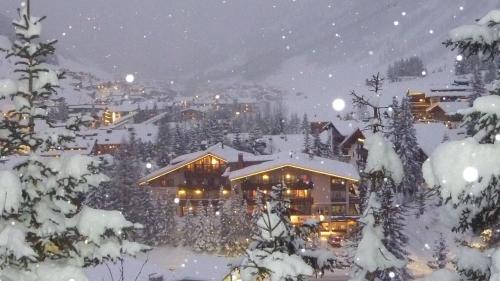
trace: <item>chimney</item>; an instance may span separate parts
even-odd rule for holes
[[[244,164],[243,153],[238,153],[238,168],[244,168]]]

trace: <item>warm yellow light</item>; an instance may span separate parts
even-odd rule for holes
[[[195,194],[197,194],[198,195],[202,193],[202,191],[200,190],[195,190]]]
[[[286,176],[286,179],[290,179],[291,177],[291,175],[290,174],[286,174],[285,178]]]
[[[290,220],[292,224],[297,224],[299,221],[299,217],[294,215],[292,215],[291,217],[290,215]]]
[[[267,190],[264,190],[263,193],[266,194],[267,194]]]
[[[179,190],[178,193],[180,195],[185,195],[186,193],[186,191],[184,190]]]
[[[320,215],[320,217],[319,215],[320,221],[324,221],[325,219],[324,215]]]
[[[292,193],[291,192],[291,190],[287,189],[286,192],[288,194]]]
[[[212,158],[211,163],[213,165],[214,165],[218,164],[218,160],[214,158]]]
[[[269,180],[269,176],[266,174],[262,176],[262,179],[265,180]]]

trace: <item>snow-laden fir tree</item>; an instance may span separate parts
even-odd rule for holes
[[[246,208],[246,204],[241,193],[238,189],[233,188],[228,199],[224,201],[221,199],[219,210],[221,218],[221,241],[222,251],[227,255],[234,256],[242,253],[248,244],[247,242],[250,237],[251,227],[251,219]]]
[[[420,188],[422,181],[421,165],[419,161],[420,157],[419,147],[416,135],[416,131],[414,125],[414,118],[411,112],[411,106],[408,98],[404,97],[402,100],[401,105],[394,116],[396,127],[392,128],[392,134],[398,136],[393,138],[393,143],[395,147],[395,150],[402,162],[404,172],[403,179],[398,189],[405,194],[407,198],[414,199]]]
[[[194,210],[189,200],[188,200],[185,207],[186,209],[186,213],[183,219],[183,225],[181,230],[182,240],[182,245],[189,247],[193,246],[196,241],[197,237],[197,218],[194,213]]]
[[[351,280],[355,281],[362,280],[372,281],[377,279],[382,280],[406,280],[409,276],[406,269],[405,237],[402,231],[404,224],[400,209],[393,200],[397,185],[401,184],[403,177],[403,165],[391,144],[386,141],[382,132],[381,108],[379,101],[383,79],[377,74],[367,81],[374,98],[361,96],[352,91],[354,103],[365,105],[373,110],[370,127],[374,133],[365,140],[364,147],[368,152],[368,158],[362,174],[363,185],[366,190],[366,197],[368,201],[364,203],[364,212],[360,220],[362,228],[361,235],[353,260],[354,264],[351,270]]]
[[[273,200],[267,202],[266,207],[257,221],[257,230],[242,262],[240,273],[243,281],[267,280],[278,281],[306,280],[307,276],[312,276],[313,270],[303,259],[297,252],[294,245],[294,233],[287,215],[288,212],[287,207],[278,196],[282,193],[282,188],[275,188],[275,196],[270,198],[279,199],[280,203]]]
[[[174,152],[176,156],[185,155],[188,151],[188,140],[186,136],[186,132],[180,127],[179,123],[176,123],[176,124],[173,137],[174,143]]]
[[[214,207],[210,201],[207,206],[199,215],[199,226],[201,229],[201,235],[197,237],[197,239],[194,245],[195,250],[204,252],[209,253],[216,253],[219,251],[220,231],[220,216],[216,212]]]
[[[177,209],[178,205],[174,202],[175,198],[172,194],[167,194],[167,200],[163,200],[163,208],[165,209],[165,213],[163,219],[165,220],[165,224],[166,228],[165,233],[166,238],[165,243],[170,245],[177,246],[179,239],[179,230],[177,222]]]
[[[443,233],[440,233],[439,237],[440,238],[435,241],[435,244],[433,250],[433,261],[429,262],[429,266],[432,268],[437,269],[445,269],[448,263],[448,247],[444,236]]]
[[[196,208],[196,214],[194,228],[191,230],[195,233],[193,234],[194,240],[194,244],[192,244],[193,250],[198,252],[202,252],[205,250],[204,245],[204,226],[205,222],[207,219],[207,214],[206,209],[203,204],[202,201],[198,201],[198,204]]]
[[[474,100],[481,96],[486,95],[487,91],[485,87],[481,71],[480,71],[479,67],[475,67],[473,70],[471,79],[470,84],[472,89],[471,90],[471,94],[468,98],[469,106],[473,106],[473,104]]]
[[[128,235],[136,226],[125,219],[120,212],[94,209],[84,205],[83,200],[89,190],[98,186],[107,178],[102,174],[100,161],[91,157],[75,154],[70,155],[60,150],[61,157],[48,158],[40,157],[41,153],[62,148],[72,141],[79,126],[90,118],[72,117],[66,121],[66,131],[46,129],[40,131],[39,124],[46,128],[47,119],[47,103],[57,94],[58,80],[64,77],[55,71],[46,62],[47,58],[55,53],[55,41],[40,40],[43,19],[32,16],[29,0],[19,10],[19,17],[13,21],[16,33],[16,39],[7,51],[7,57],[15,60],[15,79],[0,80],[0,97],[14,103],[14,108],[7,113],[0,122],[0,157],[15,154],[24,154],[24,160],[12,169],[0,171],[0,189],[2,196],[0,207],[0,259],[0,279],[11,281],[88,281],[82,268],[111,260],[119,259],[124,254],[136,254],[146,248],[127,239]]]
[[[172,135],[170,126],[166,119],[161,119],[159,122],[157,139],[154,146],[155,148],[156,157],[155,160],[158,167],[163,167],[167,166],[170,162],[171,144]]]
[[[424,178],[429,186],[439,188],[440,195],[444,198],[446,205],[455,213],[458,220],[453,230],[460,232],[471,230],[479,237],[483,233],[484,241],[483,249],[463,248],[455,261],[457,270],[464,279],[471,280],[498,280],[500,276],[500,214],[500,162],[498,157],[500,150],[498,143],[500,139],[500,111],[498,105],[500,101],[500,90],[496,90],[490,95],[477,98],[465,118],[465,122],[476,122],[469,125],[471,138],[460,141],[447,142],[438,147],[430,158],[423,166]],[[500,11],[492,11],[473,25],[460,27],[450,31],[451,39],[446,43],[469,54],[479,54],[493,59],[498,53],[498,45],[500,38],[496,28],[500,22],[499,17]],[[476,36],[478,31],[491,36],[488,42],[483,41],[482,36]]]
[[[110,181],[103,189],[94,189],[87,201],[91,206],[108,210],[118,210],[122,212],[126,219],[142,224],[143,228],[136,231],[132,234],[135,239],[145,243],[154,242],[155,231],[154,230],[156,222],[154,216],[156,214],[154,199],[150,190],[146,188],[138,186],[138,181],[141,176],[141,172],[144,167],[140,160],[138,141],[132,131],[129,136],[129,140],[123,140],[119,149],[113,155],[113,164],[108,174]]]
[[[303,148],[303,152],[306,153],[311,153],[312,148],[311,133],[311,129],[307,114],[304,114],[302,122],[302,133],[304,137]]]

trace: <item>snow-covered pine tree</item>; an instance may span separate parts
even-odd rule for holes
[[[204,213],[204,220],[200,221],[202,230],[202,237],[198,237],[198,239],[195,244],[195,247],[200,250],[207,253],[215,253],[219,251],[220,231],[220,226],[219,215],[217,215],[212,202],[209,202],[207,207]]]
[[[458,27],[450,31],[450,38],[444,43],[446,47],[449,47],[453,50],[458,50],[459,53],[465,55],[465,57],[476,56],[480,53],[483,58],[488,58],[492,60],[498,56],[500,52],[499,46],[500,38],[497,32],[497,28],[500,23],[500,21],[497,16],[499,10],[492,10],[486,15],[474,23],[474,25],[466,25]],[[486,41],[483,39],[487,36],[491,40]],[[478,32],[482,32],[482,36],[477,36]]]
[[[301,121],[297,113],[292,113],[287,127],[287,133],[292,134],[297,134],[301,132],[300,128],[301,126]]]
[[[487,95],[487,91],[485,87],[481,72],[479,68],[480,67],[475,67],[473,70],[471,79],[470,84],[472,88],[471,90],[471,94],[468,98],[469,106],[473,107],[473,104],[474,100],[481,96]]]
[[[155,221],[154,228],[154,234],[150,241],[150,245],[154,245],[154,246],[167,244],[167,219],[166,204],[165,200],[157,199],[156,201],[155,208],[153,212],[152,216]]]
[[[312,145],[310,136],[311,132],[311,129],[307,114],[304,114],[301,127],[303,136],[304,136],[303,151],[305,153],[310,153],[312,149]]]
[[[275,198],[280,202],[268,202],[266,207],[257,221],[257,232],[254,236],[254,240],[250,245],[246,252],[246,256],[241,265],[241,277],[243,281],[252,281],[269,279],[270,280],[287,280],[291,281],[302,280],[313,274],[313,270],[297,253],[293,244],[294,240],[294,236],[291,225],[287,216],[287,210],[279,196],[282,195],[282,188],[276,188]]]
[[[87,192],[107,179],[101,172],[101,161],[88,156],[70,154],[60,151],[61,156],[52,158],[41,157],[40,154],[49,150],[57,150],[73,140],[75,133],[89,118],[71,117],[66,123],[66,132],[39,129],[38,124],[47,123],[47,103],[57,94],[58,80],[64,76],[56,72],[45,61],[54,54],[56,41],[39,40],[44,18],[33,17],[29,0],[19,10],[19,17],[13,22],[17,38],[6,52],[8,58],[15,59],[15,72],[17,81],[10,79],[0,81],[0,98],[12,101],[15,107],[4,116],[0,123],[0,156],[15,154],[25,154],[24,160],[11,170],[0,171],[0,192],[3,196],[0,205],[0,236],[5,238],[1,244],[0,265],[0,279],[11,281],[88,281],[82,268],[111,260],[121,259],[122,254],[136,254],[146,248],[127,239],[128,235],[136,226],[124,218],[120,212],[94,209],[84,205],[83,201]]]
[[[404,171],[403,179],[400,186],[400,190],[405,194],[408,200],[414,199],[420,187],[420,184],[423,182],[421,169],[421,165],[419,161],[420,156],[419,147],[416,135],[416,131],[414,125],[414,119],[412,115],[410,103],[408,97],[403,97],[399,111],[399,113],[394,117],[398,119],[399,128],[393,128],[399,132],[399,138],[395,138],[395,150],[402,162]]]
[[[241,137],[241,132],[240,128],[235,128],[234,133],[234,138],[232,142],[232,145],[235,149],[240,150],[244,150],[243,145],[243,143]]]
[[[233,188],[229,198],[225,201],[221,201],[221,206],[219,207],[221,219],[221,225],[222,249],[226,255],[233,256],[241,254],[247,246],[247,241],[250,236],[251,228],[250,217],[247,212],[245,203],[241,193],[235,188]]]
[[[186,202],[186,206],[187,212],[185,215],[183,219],[183,224],[181,232],[182,236],[182,244],[189,247],[193,246],[196,241],[197,222],[198,218],[195,216],[193,208],[189,200]]]
[[[477,235],[490,233],[486,238],[483,246],[484,250],[464,248],[461,254],[457,256],[456,266],[459,273],[467,280],[493,280],[498,279],[500,270],[498,262],[500,256],[499,235],[495,234],[500,226],[500,173],[497,169],[500,165],[499,158],[495,156],[500,154],[500,147],[498,143],[500,139],[500,113],[498,105],[500,101],[500,90],[496,89],[491,95],[480,97],[475,100],[472,108],[466,118],[466,122],[471,122],[470,116],[475,116],[476,123],[469,126],[473,137],[460,141],[453,141],[442,144],[424,164],[423,171],[427,184],[432,187],[438,187],[441,195],[445,200],[445,204],[456,213],[458,220],[454,230],[460,232],[464,232],[470,229]],[[457,28],[451,31],[451,39],[447,41],[447,45],[469,54],[481,54],[492,59],[497,55],[500,39],[496,30],[499,23],[497,15],[500,11],[492,11],[472,26],[465,26]],[[492,41],[487,43],[474,34],[478,29],[485,33],[491,35]],[[447,169],[443,169],[443,165],[447,165]]]
[[[166,238],[165,243],[173,246],[177,246],[179,242],[179,231],[177,223],[177,205],[174,201],[175,199],[173,194],[167,194],[167,200],[163,202],[163,206],[162,206],[165,210],[164,216],[165,224],[165,234]]]
[[[374,93],[374,98],[367,98],[352,92],[354,103],[370,107],[373,111],[370,127],[374,134],[365,139],[364,148],[369,152],[362,178],[366,182],[362,183],[367,190],[366,195],[368,199],[364,208],[364,212],[360,220],[362,227],[360,240],[353,260],[354,264],[351,270],[351,280],[355,281],[360,280],[374,281],[377,277],[382,280],[404,280],[409,277],[405,268],[406,262],[404,247],[405,237],[402,233],[403,222],[400,211],[394,203],[393,196],[396,191],[395,187],[401,183],[403,178],[403,166],[392,145],[387,142],[382,134],[381,109],[379,102],[383,79],[377,74],[367,81],[370,91]],[[396,238],[394,242],[390,238]]]
[[[432,268],[437,269],[442,269],[446,268],[448,261],[448,247],[445,239],[443,233],[440,233],[439,237],[440,238],[435,241],[433,257],[434,259],[430,264]]]
[[[180,126],[178,122],[175,127],[173,138],[174,140],[174,152],[176,156],[185,155],[188,151],[188,143],[185,132]]]
[[[172,137],[171,130],[170,126],[166,119],[163,119],[159,121],[157,140],[156,140],[154,149],[156,154],[156,163],[158,167],[163,167],[167,166],[170,162],[170,158],[171,148],[169,144]]]
[[[203,204],[202,201],[199,201],[198,204],[196,211],[196,216],[195,227],[193,230],[195,234],[195,240],[193,245],[192,246],[194,251],[199,252],[204,252],[206,249],[205,242],[206,244],[206,235],[205,231],[206,225],[208,218],[207,210]]]

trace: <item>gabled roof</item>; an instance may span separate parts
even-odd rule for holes
[[[358,129],[363,125],[358,122],[359,121],[353,120],[337,120],[339,119],[332,121],[329,125],[334,127],[342,136],[346,137],[351,135]]]
[[[151,173],[140,179],[138,183],[142,184],[179,169],[206,156],[211,155],[224,161],[228,163],[234,163],[238,161],[238,155],[242,153],[244,161],[257,161],[261,160],[261,158],[250,153],[245,152],[237,150],[227,145],[223,145],[219,143],[205,150],[182,155],[173,159],[170,164]]]
[[[299,153],[291,155],[287,153],[278,154],[276,159],[251,166],[231,172],[228,178],[232,181],[268,171],[279,169],[285,167],[291,167],[336,177],[343,178],[348,180],[359,181],[359,173],[355,166],[351,164],[335,160],[318,157],[311,159],[308,154]]]
[[[438,107],[442,109],[444,113],[448,115],[452,115],[459,114],[459,111],[465,109],[469,107],[468,102],[462,102],[458,101],[460,102],[440,102],[433,105],[426,110],[428,112],[433,110]]]

